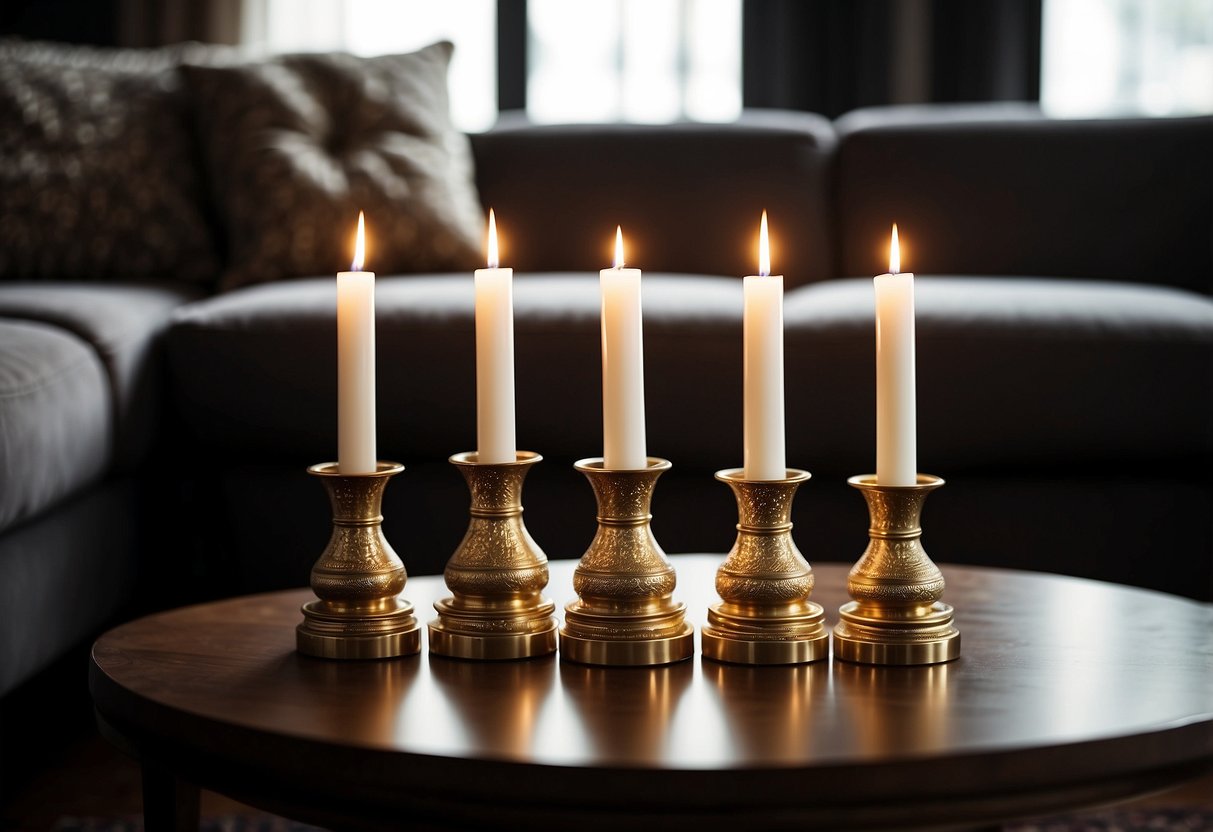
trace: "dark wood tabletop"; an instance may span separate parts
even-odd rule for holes
[[[308,589],[253,596],[164,612],[116,628],[95,644],[90,682],[100,721],[110,737],[142,757],[150,824],[166,823],[173,806],[188,825],[195,783],[285,815],[340,829],[516,828],[576,822],[578,830],[620,828],[678,830],[927,827],[978,823],[1101,802],[1144,792],[1213,769],[1213,606],[1149,591],[1067,577],[983,568],[943,566],[963,643],[963,657],[950,664],[913,668],[872,668],[831,661],[792,667],[723,666],[700,658],[663,668],[589,668],[549,658],[519,662],[475,663],[422,655],[396,660],[344,663],[303,657],[294,653],[294,630]],[[720,556],[673,557],[690,619],[702,625]],[[818,564],[815,596],[832,622],[845,596],[845,565]],[[445,590],[439,577],[411,578],[404,593],[425,621]],[[571,598],[572,561],[552,562],[549,593],[560,607]]]

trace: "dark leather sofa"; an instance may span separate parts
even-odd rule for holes
[[[867,512],[844,478],[874,468],[872,275],[882,271],[889,223],[898,221],[918,287],[919,466],[949,481],[927,506],[925,545],[935,560],[1062,572],[1213,598],[1213,422],[1213,119],[1049,121],[1025,106],[866,109],[832,122],[810,114],[755,112],[730,125],[538,127],[514,119],[472,140],[481,200],[502,218],[515,275],[518,445],[545,455],[526,487],[527,526],[551,558],[578,558],[594,532],[593,496],[570,463],[601,452],[597,276],[616,223],[624,224],[633,263],[643,268],[649,451],[674,462],[656,490],[654,530],[667,551],[725,551],[734,537],[735,505],[712,471],[741,464],[741,275],[752,271],[754,229],[761,209],[771,212],[776,269],[786,275],[788,460],[814,474],[795,504],[796,540],[810,561],[854,561],[866,543]],[[0,283],[0,695],[9,692],[125,610],[301,584],[329,534],[327,498],[304,468],[335,456],[334,279],[327,274],[214,294],[173,284]],[[408,467],[387,489],[385,530],[412,574],[438,573],[466,528],[467,489],[446,457],[475,445],[474,358],[471,275],[380,276],[378,287],[379,453]],[[552,597],[567,602],[572,587],[551,586]]]

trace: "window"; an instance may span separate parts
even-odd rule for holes
[[[254,45],[273,52],[343,50],[367,56],[411,51],[441,39],[451,40],[456,46],[449,75],[452,120],[458,128],[470,132],[489,128],[497,117],[496,66],[496,0],[269,0],[248,4],[253,18],[244,23]]]
[[[600,121],[667,122],[682,119],[722,122],[736,118],[741,109],[741,0],[599,0],[593,3],[562,0],[528,0],[529,55],[527,105],[529,117],[539,122]]]
[[[593,3],[564,0],[529,0],[527,5],[528,43],[517,46],[528,53],[527,101],[529,117],[540,122],[612,121],[665,122],[677,120],[728,121],[741,111],[741,0],[597,0]],[[251,0],[245,4],[247,42],[271,52],[343,50],[365,56],[413,50],[441,38],[456,44],[449,77],[452,119],[464,131],[487,130],[497,117],[497,0]]]
[[[1213,0],[1045,0],[1043,22],[1041,104],[1050,115],[1076,117],[1135,114],[1162,116],[1213,113]]]

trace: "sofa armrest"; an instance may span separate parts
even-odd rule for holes
[[[628,262],[648,270],[741,276],[756,271],[756,234],[761,210],[769,211],[774,266],[792,286],[828,277],[832,267],[827,207],[828,170],[834,144],[834,131],[828,120],[814,114],[752,110],[733,123],[545,125],[534,125],[508,114],[493,131],[471,136],[482,203],[495,209],[502,236],[502,262],[527,271],[590,270],[611,265],[615,225],[624,227]]]
[[[884,271],[889,225],[897,220],[907,247],[906,269],[925,273],[1066,276],[1159,283],[1207,293],[1213,290],[1213,123],[1213,118],[1057,120],[1024,105],[954,106],[872,108],[851,113],[837,121],[839,140],[835,190],[841,274],[866,275]]]

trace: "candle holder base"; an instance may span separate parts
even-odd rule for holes
[[[566,607],[566,626],[560,633],[560,652],[562,658],[580,664],[607,666],[655,666],[676,663],[690,658],[694,651],[694,627],[683,620],[685,611],[682,604],[676,604],[677,612],[664,620],[639,613],[630,621],[619,615],[597,617],[583,610],[579,611],[571,604]],[[654,627],[673,627],[674,633],[670,635],[653,636]],[[588,635],[586,631],[597,631],[597,636]]]
[[[312,465],[307,472],[319,478],[328,490],[333,509],[333,530],[328,545],[311,571],[311,586],[318,598],[302,606],[304,620],[296,629],[297,652],[325,659],[383,659],[415,654],[420,651],[420,628],[410,603],[400,597],[407,579],[404,566],[382,533],[381,498],[389,478],[404,470],[402,464],[380,461],[374,473],[351,475],[339,474],[337,462]]]
[[[694,651],[694,628],[685,621],[685,605],[671,600],[676,584],[676,574],[654,537],[650,527],[651,497],[657,478],[672,465],[666,460],[650,457],[644,470],[606,470],[602,458],[581,460],[574,467],[589,479],[598,503],[598,531],[575,571],[574,588],[580,597],[566,606],[565,626],[560,630],[560,652],[563,659],[585,664],[619,666],[646,666],[668,664],[690,658]]]
[[[391,658],[416,654],[420,651],[420,626],[414,615],[413,605],[396,598],[396,603],[381,611],[365,611],[353,617],[349,612],[333,612],[326,608],[325,602],[312,601],[301,608],[305,619],[297,628],[297,649],[300,653],[321,658],[357,660]]]
[[[927,494],[945,483],[941,478],[920,473],[914,486],[884,486],[876,483],[875,475],[852,476],[847,482],[862,492],[868,504],[871,518],[869,545],[848,576],[848,592],[853,600],[840,608],[840,620],[834,631],[834,657],[845,661],[877,665],[921,665],[952,661],[960,656],[960,633],[953,625],[953,608],[940,601],[945,585],[943,576],[921,546],[920,514]]]
[[[709,608],[707,625],[701,630],[703,657],[717,661],[741,664],[797,664],[825,659],[829,653],[829,633],[824,624],[823,608],[809,599],[815,580],[811,568],[792,541],[790,515],[793,496],[800,485],[811,477],[807,471],[789,469],[784,480],[760,481],[745,479],[741,468],[717,472],[716,478],[732,487],[739,508],[738,539],[716,574],[716,588],[723,600]]]
[[[429,625],[429,644],[431,654],[457,659],[479,661],[502,661],[521,660],[553,654],[557,647],[557,623],[533,633],[505,633],[494,636],[472,635],[447,630],[454,618],[448,609],[442,609],[436,604],[443,618],[443,623],[433,622]],[[455,621],[454,626],[459,626],[461,622]]]
[[[908,616],[900,621],[873,619],[862,608],[858,602],[850,602],[839,609],[840,620],[834,630],[834,651],[837,659],[861,664],[905,666],[942,663],[954,660],[960,656],[960,633],[953,625],[953,607],[942,603],[932,604],[912,618]]]
[[[513,660],[548,655],[557,649],[555,604],[541,595],[548,582],[548,561],[523,524],[521,497],[523,481],[530,468],[543,459],[538,453],[519,451],[513,463],[479,463],[477,453],[460,453],[449,458],[465,477],[471,493],[470,523],[464,538],[445,568],[445,583],[454,595],[434,604],[440,616],[429,624],[430,653],[454,658],[474,660]]]

